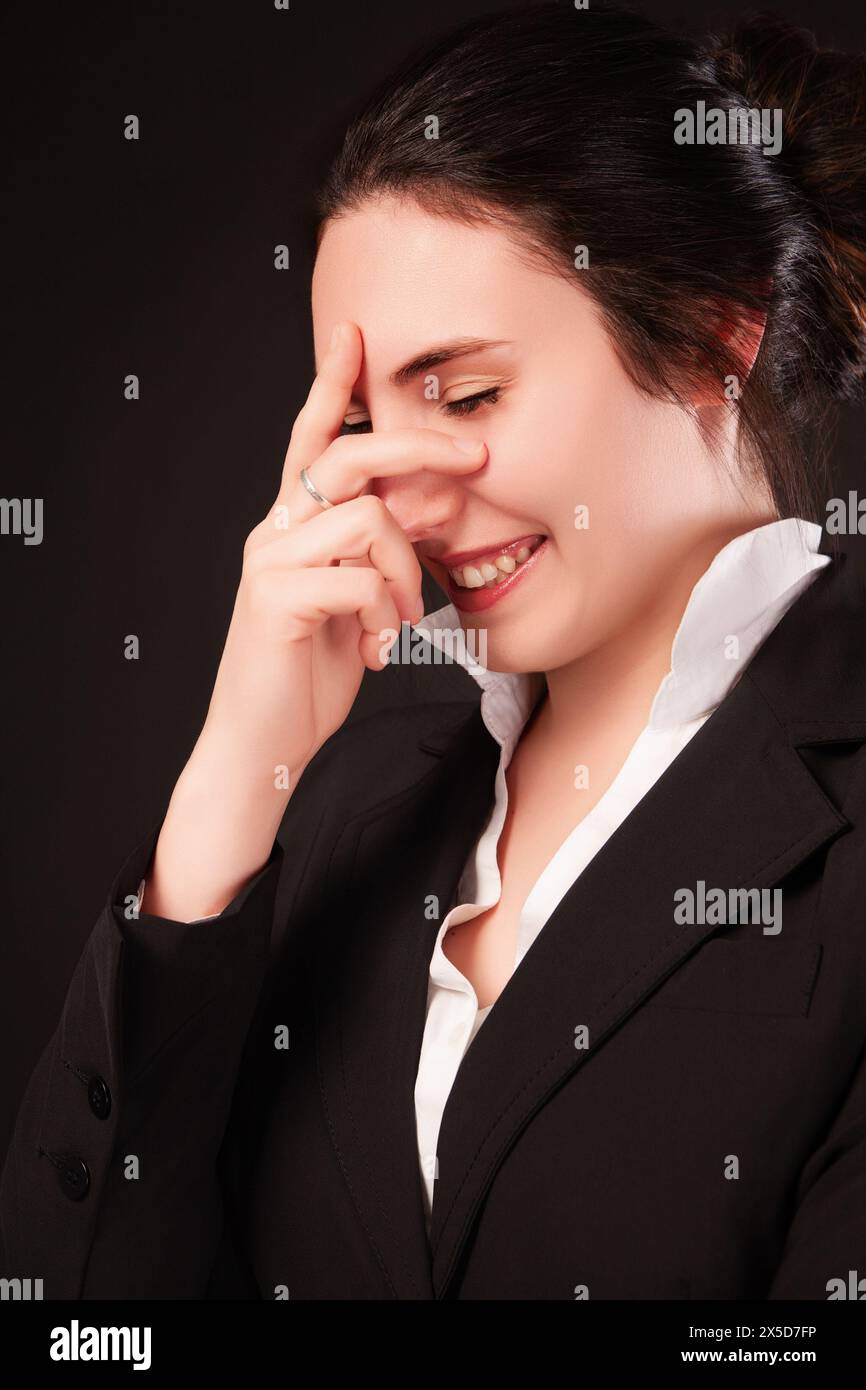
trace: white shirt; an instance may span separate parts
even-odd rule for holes
[[[830,558],[817,552],[822,532],[818,524],[787,518],[740,535],[722,549],[693,588],[672,644],[670,669],[655,694],[647,722],[610,787],[565,839],[536,881],[520,913],[513,970],[517,969],[562,898],[608,839],[714,711],[764,639]],[[508,802],[505,772],[544,683],[538,674],[493,673],[480,665],[455,642],[452,653],[482,688],[481,713],[484,723],[501,748],[492,811],[458,884],[457,901],[440,926],[430,962],[426,1020],[415,1087],[417,1141],[429,1229],[439,1130],[445,1106],[463,1056],[495,1003],[479,1010],[475,989],[443,952],[442,940],[450,928],[492,907],[502,895],[497,850]],[[414,628],[439,647],[438,630],[460,627],[457,609],[450,604],[423,618]]]

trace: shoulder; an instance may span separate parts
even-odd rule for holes
[[[866,738],[866,664],[863,660],[864,634],[866,630],[866,574],[860,559],[844,552],[835,557],[791,607],[754,658],[746,672],[749,681],[757,687],[795,743],[847,738],[854,741]]]

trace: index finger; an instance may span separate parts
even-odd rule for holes
[[[335,325],[329,345],[312,385],[305,403],[295,420],[285,458],[277,501],[285,502],[303,467],[309,467],[339,434],[363,360],[363,341],[359,327],[349,320],[342,320]]]

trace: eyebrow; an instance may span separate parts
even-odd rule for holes
[[[483,352],[491,349],[510,345],[509,340],[491,340],[478,338],[462,337],[427,349],[394,371],[389,378],[390,383],[397,386],[403,386],[418,376],[439,365],[471,354]]]

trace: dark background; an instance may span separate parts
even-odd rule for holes
[[[239,576],[243,539],[273,501],[291,425],[311,382],[309,201],[342,129],[369,88],[410,49],[474,13],[505,7],[501,0],[437,0],[434,6],[395,0],[292,0],[289,12],[275,11],[271,0],[195,3],[38,7],[17,16],[4,63],[7,312],[2,496],[44,498],[44,543],[0,536],[3,566],[2,797],[0,972],[3,1081],[0,1097],[0,1155],[4,1151],[27,1078],[59,1015],[69,978],[121,862],[159,819],[204,718]],[[353,715],[414,696],[420,683],[436,697],[466,697],[477,688],[460,670],[392,668],[366,679]],[[860,0],[781,0],[776,9],[813,29],[823,45],[866,49],[866,8]],[[646,2],[649,14],[691,31],[724,26],[743,6]],[[837,492],[862,481],[862,412],[846,409],[835,448]],[[142,400],[124,401],[125,374],[140,375]],[[290,246],[291,271],[272,268],[276,243]],[[140,116],[141,140],[123,140],[123,117]],[[124,659],[124,637],[133,632],[141,641],[140,660]],[[427,611],[446,600],[428,585]]]

